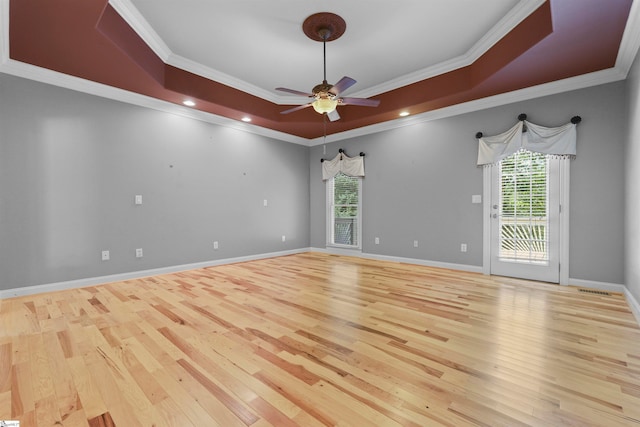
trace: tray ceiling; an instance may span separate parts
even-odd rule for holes
[[[5,35],[2,71],[47,81],[37,69],[82,80],[69,86],[108,97],[109,88],[119,93],[135,94],[139,104],[148,98],[168,105],[171,109],[194,117],[235,123],[249,130],[297,142],[318,140],[326,131],[329,136],[350,135],[401,125],[405,120],[483,100],[520,93],[527,89],[552,85],[555,91],[570,90],[577,85],[556,83],[579,78],[582,86],[624,78],[626,71],[620,68],[620,53],[626,54],[627,67],[637,52],[637,41],[625,47],[623,35],[632,31],[631,0],[494,0],[485,3],[474,0],[404,0],[394,1],[367,0],[304,2],[297,0],[220,2],[200,0],[68,0],[61,2],[43,2],[39,0],[0,0],[9,29]],[[285,116],[279,113],[293,105],[305,103],[309,100],[275,91],[280,85],[306,92],[323,80],[322,43],[308,39],[300,27],[307,16],[325,11],[336,13],[346,21],[347,29],[341,38],[327,43],[327,78],[332,84],[346,74],[358,82],[343,95],[380,99],[380,107],[338,106],[341,120],[323,125],[323,117],[309,108]],[[185,98],[195,101],[194,108],[181,106]],[[398,118],[401,111],[409,112],[409,118]],[[250,119],[252,124],[238,122],[244,118]]]

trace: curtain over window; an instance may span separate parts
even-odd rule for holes
[[[364,168],[364,159],[362,156],[352,157],[348,157],[344,152],[340,152],[333,160],[324,160],[322,163],[322,179],[325,181],[335,176],[339,173],[343,173],[345,175],[353,177],[365,177]]]
[[[576,123],[571,122],[559,127],[548,128],[524,120],[519,122],[510,129],[499,135],[478,138],[479,145],[477,165],[488,165],[497,163],[523,149],[533,152],[564,157],[576,157]]]

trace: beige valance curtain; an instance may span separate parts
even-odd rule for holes
[[[325,180],[329,179],[341,172],[346,175],[356,177],[365,177],[364,166],[364,156],[348,157],[344,152],[340,152],[333,160],[324,160],[322,163],[322,179]]]
[[[549,128],[532,123],[523,119],[506,132],[498,135],[478,138],[479,145],[477,165],[484,165],[494,164],[523,149],[534,152],[564,157],[575,157],[577,133],[576,128],[577,123],[571,122],[559,127]]]

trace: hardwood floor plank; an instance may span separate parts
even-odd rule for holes
[[[10,414],[12,413],[11,408],[11,391],[8,391],[0,393],[0,414]]]
[[[53,389],[55,393],[56,402],[55,409],[59,416],[59,421],[65,421],[76,412],[82,410],[82,405],[67,363],[56,332],[50,331],[43,334],[43,343],[47,353],[47,358],[52,376],[53,382]]]
[[[111,416],[108,412],[104,413],[90,419],[89,420],[89,426],[92,427],[116,427],[116,426]]]
[[[204,387],[218,400],[228,409],[241,421],[248,427],[257,421],[258,417],[250,411],[239,401],[218,385],[185,359],[178,360],[178,364],[184,369],[198,382]]]
[[[34,395],[33,387],[35,382],[32,380],[31,367],[28,363],[19,363],[13,365],[12,369],[11,384],[11,414],[4,415],[2,419],[15,419],[35,410],[35,403],[36,399]]]
[[[95,383],[89,372],[88,368],[81,356],[66,359],[72,379],[82,406],[86,415],[89,419],[95,418],[107,412],[107,406],[103,400],[99,390],[99,383]]]

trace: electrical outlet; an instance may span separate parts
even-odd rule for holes
[[[284,235],[282,235],[282,242],[285,242],[286,240],[286,236]]]
[[[102,259],[103,261],[107,261],[110,260],[110,254],[109,250],[103,250],[101,254]]]
[[[142,248],[138,248],[135,250],[135,254],[136,258],[142,258],[143,256],[143,250]]]
[[[218,250],[219,249],[219,245],[218,241],[214,241],[213,244],[213,248],[214,250]]]
[[[375,237],[375,240],[374,241],[376,245],[379,245],[380,243],[380,239],[379,237]]]
[[[418,240],[414,240],[413,245],[414,248],[417,248],[418,246]]]
[[[460,251],[463,252],[467,252],[467,245],[466,243],[462,243],[460,246]]]
[[[263,206],[266,207],[268,206],[268,201],[269,200],[265,199],[263,201]]]
[[[134,202],[135,200],[135,205],[142,205],[142,195],[135,195]]]

